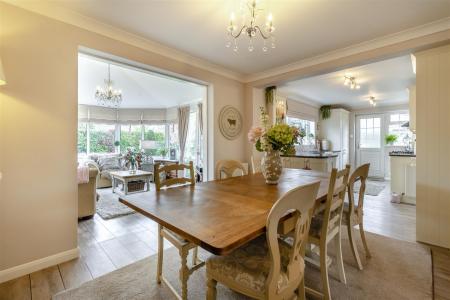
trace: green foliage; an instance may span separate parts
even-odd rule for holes
[[[265,89],[265,93],[266,107],[269,104],[273,103],[274,97],[275,99],[276,86],[270,86]]]
[[[324,120],[330,118],[331,114],[331,106],[327,105],[325,106],[320,107],[320,110],[319,110],[321,118]]]
[[[86,123],[80,123],[78,126],[78,142],[77,146],[78,150],[78,153],[87,153],[87,128]]]
[[[397,135],[393,134],[389,134],[385,136],[385,141],[387,145],[391,145],[395,143],[397,141],[398,137]]]
[[[105,131],[101,131],[95,130],[91,127],[89,132],[90,136],[90,152],[93,153],[113,153],[114,151],[114,128],[110,130]]]

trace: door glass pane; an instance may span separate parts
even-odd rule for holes
[[[381,148],[381,118],[364,118],[360,120],[361,129],[360,127],[360,148]],[[365,128],[362,127],[362,124],[364,124]]]

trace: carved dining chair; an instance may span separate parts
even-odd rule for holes
[[[355,235],[354,226],[359,225],[359,231],[366,253],[366,257],[370,258],[371,257],[366,240],[363,225],[363,209],[365,188],[370,166],[370,164],[364,164],[357,168],[350,177],[348,184],[348,203],[346,202],[344,206],[343,219],[343,224],[347,225],[349,240],[352,252],[355,259],[360,270],[364,270],[363,269],[356,245],[354,235]],[[354,187],[356,181],[360,181],[360,185],[358,193],[358,202],[355,204]]]
[[[245,175],[245,169],[243,165],[238,161],[234,160],[219,160],[216,164],[216,169],[215,178],[219,180],[228,178],[232,177],[236,170],[238,170],[241,172],[241,176]]]
[[[157,281],[159,285],[163,281],[175,295],[179,299],[187,299],[187,283],[190,275],[205,264],[203,261],[199,260],[197,255],[198,249],[196,244],[192,243],[180,235],[158,224],[158,252],[157,275]],[[160,164],[156,164],[154,170],[154,178],[156,189],[159,192],[163,187],[170,188],[177,188],[173,186],[181,186],[186,185],[195,186],[195,174],[192,160],[188,165],[184,164],[174,164],[161,167]],[[175,289],[170,283],[162,274],[164,243],[164,238],[168,240],[178,249],[181,259],[181,267],[179,272],[179,276],[181,283],[181,296],[177,293]],[[189,177],[167,178],[167,174],[173,171],[185,173],[187,169],[189,172]],[[193,249],[192,265],[190,268],[187,263],[187,257],[191,249]]]
[[[274,204],[267,218],[266,225],[266,234],[255,239],[226,256],[217,256],[213,255],[208,258],[206,263],[207,283],[207,300],[216,299],[217,294],[216,287],[218,281],[233,290],[256,299],[290,299],[297,297],[304,300],[304,251],[312,214],[320,183],[315,182],[294,189],[288,192]],[[291,213],[295,219],[294,240],[292,247],[284,241],[278,238],[278,229],[280,221],[287,213]]]
[[[251,161],[252,173],[254,174],[261,173],[261,159],[256,158],[253,156],[251,156]]]
[[[332,262],[327,253],[328,243],[334,240],[335,244],[335,262],[338,272],[340,281],[346,283],[345,273],[342,256],[341,241],[341,225],[346,189],[349,177],[350,165],[344,169],[339,171],[334,168],[331,173],[326,201],[317,207],[314,215],[312,219],[308,242],[310,244],[307,251],[306,261],[320,267],[322,286],[322,293],[308,288],[305,290],[316,296],[322,297],[327,300],[331,298],[328,276],[328,269]],[[319,255],[319,263],[313,257]]]

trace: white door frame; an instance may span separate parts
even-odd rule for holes
[[[366,114],[360,114],[355,116],[355,147],[356,165],[362,165],[361,159],[360,146],[360,119],[365,118],[371,118],[380,117],[380,146],[379,151],[380,169],[381,169],[379,173],[372,174],[368,173],[371,177],[384,178],[385,174],[384,145],[383,141],[384,137],[385,129],[386,125],[384,113],[375,113],[371,114],[370,113]],[[371,148],[367,148],[369,152]]]

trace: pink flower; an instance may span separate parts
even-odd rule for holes
[[[255,126],[251,128],[248,134],[248,139],[251,143],[255,143],[263,134],[263,129],[261,127]]]

